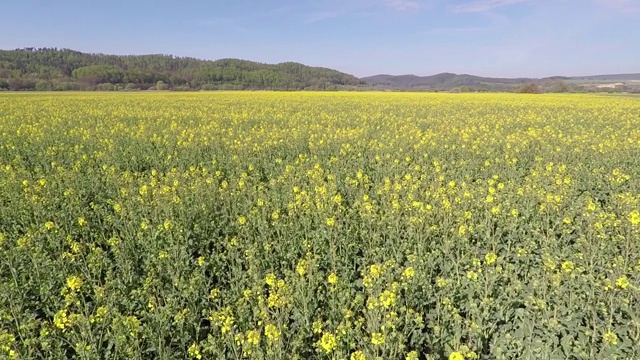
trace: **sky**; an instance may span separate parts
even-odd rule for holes
[[[569,76],[640,72],[640,0],[252,0],[0,0],[0,49],[32,47],[53,47],[108,54],[167,54],[205,59],[236,58],[267,63],[291,61],[337,69],[360,77],[378,74],[414,74],[423,76],[446,72],[498,77],[542,77],[558,75]]]

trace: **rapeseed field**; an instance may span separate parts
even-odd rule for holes
[[[0,94],[0,358],[19,359],[450,359],[640,359],[640,98],[579,95],[351,93],[245,93]]]

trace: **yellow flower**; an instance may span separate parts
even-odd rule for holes
[[[242,225],[246,224],[247,220],[248,219],[244,216],[239,216],[237,219],[238,224]]]
[[[436,280],[436,286],[440,288],[446,287],[448,283],[446,279],[442,277],[438,277]]]
[[[632,226],[636,226],[640,224],[640,212],[637,210],[635,210],[630,213],[629,212],[628,218]]]
[[[244,339],[244,337],[242,333],[237,333],[239,334],[234,335],[234,342],[239,346],[243,343]]]
[[[198,266],[202,267],[202,265],[203,267],[205,263],[205,259],[204,256],[199,256],[201,257],[198,257],[196,262]]]
[[[622,276],[616,280],[616,285],[622,289],[626,289],[629,285],[630,284],[626,276]]]
[[[155,308],[155,300],[151,298],[148,300],[147,307],[149,311],[150,312],[154,312]]]
[[[81,226],[82,227],[86,225],[87,222],[86,221],[84,218],[85,217],[80,217],[77,219],[79,226]]]
[[[163,228],[168,231],[169,230],[173,227],[173,225],[171,221],[167,219],[165,220],[164,220],[163,224]]]
[[[274,287],[276,284],[277,279],[275,275],[276,274],[270,273],[266,275],[265,279],[265,283],[271,287]]]
[[[333,272],[328,276],[327,281],[330,285],[335,285],[337,284],[339,279],[337,275]]]
[[[275,325],[271,324],[267,324],[269,325],[266,325],[264,331],[265,335],[269,341],[273,342],[278,341],[281,335],[280,331],[278,329]]]
[[[248,330],[246,334],[246,341],[250,344],[254,346],[260,345],[259,344],[261,335],[259,331],[255,330]]]
[[[245,289],[243,292],[243,298],[247,299],[247,300],[251,297],[252,293],[253,292],[249,289]]]
[[[44,225],[45,229],[50,230],[55,227],[55,226],[54,222],[50,221],[47,221]]]
[[[418,360],[419,358],[418,352],[414,350],[410,352],[406,355],[405,360]]]
[[[369,273],[372,278],[374,279],[381,275],[382,271],[382,265],[380,264],[374,264],[369,266]]]
[[[268,307],[272,308],[276,307],[280,307],[286,304],[286,299],[281,296],[280,295],[277,291],[274,291],[269,294],[267,301]]]
[[[213,312],[209,318],[213,325],[220,328],[220,330],[223,335],[231,332],[234,323],[234,319],[232,310],[229,306],[220,310]]]
[[[96,309],[96,311],[95,315],[91,315],[90,318],[90,323],[99,323],[103,321],[107,313],[107,309],[105,306],[101,306]]]
[[[191,357],[199,360],[202,359],[202,354],[201,356],[200,348],[198,344],[194,342],[188,349],[188,355]]]
[[[326,221],[327,226],[332,227],[334,226],[336,221],[335,218],[331,217],[332,218],[327,218]]]
[[[367,308],[371,310],[375,309],[379,304],[378,300],[374,297],[372,296],[367,299]]]
[[[73,291],[76,291],[80,289],[80,288],[83,284],[83,280],[79,277],[74,275],[75,276],[71,276],[66,279],[66,284],[69,289]]]
[[[371,336],[371,343],[375,345],[380,345],[384,344],[385,341],[384,336],[382,333],[373,333]]]
[[[307,261],[304,259],[300,259],[297,264],[296,267],[296,272],[297,272],[299,276],[304,276],[306,272],[307,266]]]
[[[562,268],[566,273],[570,273],[573,271],[574,267],[574,263],[571,261],[566,261],[562,263]]]
[[[612,345],[616,345],[618,340],[617,335],[614,333],[610,331],[609,331],[603,335],[603,340],[608,343]]]
[[[497,256],[494,252],[490,252],[485,255],[485,261],[487,265],[490,265],[497,261]]]
[[[415,271],[413,267],[408,267],[403,271],[402,276],[402,277],[406,279],[413,278],[415,275]]]
[[[350,355],[350,360],[366,360],[366,358],[363,352],[361,351],[356,351]]]
[[[320,320],[317,320],[313,322],[312,327],[313,333],[318,334],[322,332],[323,324],[324,323]]]
[[[58,328],[63,330],[67,327],[71,326],[71,322],[68,316],[67,309],[63,309],[54,314],[54,325]]]
[[[127,316],[125,319],[125,323],[128,328],[130,331],[130,335],[132,336],[140,331],[140,325],[141,327],[140,320],[135,316]]]
[[[448,360],[464,360],[464,355],[460,352],[452,352],[449,356]]]
[[[218,298],[220,293],[219,289],[215,288],[213,288],[210,292],[209,296],[211,300],[214,300]]]
[[[477,281],[478,277],[478,273],[477,273],[474,271],[468,271],[467,274],[467,278],[474,281]]]
[[[11,350],[11,346],[15,343],[15,337],[13,334],[9,333],[5,330],[1,330],[3,331],[0,331],[0,353],[5,352],[9,355],[9,358],[16,358],[16,356],[15,351]]]
[[[379,299],[380,303],[382,304],[384,308],[388,308],[395,305],[396,301],[396,294],[392,291],[386,290],[380,294]]]
[[[555,262],[553,259],[549,258],[548,257],[546,261],[545,259],[544,265],[547,269],[551,270],[555,270],[556,266]]]
[[[337,342],[336,338],[333,334],[329,333],[324,333],[322,337],[318,343],[318,346],[327,354],[332,352],[335,348],[337,344]]]

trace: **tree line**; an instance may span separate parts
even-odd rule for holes
[[[363,82],[351,75],[327,68],[311,67],[292,62],[282,63],[273,65],[235,59],[225,59],[213,61],[167,55],[129,55],[125,56],[84,53],[68,49],[46,48],[26,48],[14,50],[0,50],[0,90],[40,90],[45,91],[84,90],[280,90],[333,90],[364,86]]]

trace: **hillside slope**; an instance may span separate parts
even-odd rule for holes
[[[596,89],[598,84],[615,83],[607,86],[615,86],[622,82],[622,89],[628,91],[638,90],[640,74],[622,74],[569,77],[558,76],[543,78],[492,78],[463,74],[441,73],[430,76],[402,75],[390,75],[384,74],[361,78],[369,86],[380,89],[393,90],[429,90],[446,91],[457,90],[494,91],[513,91],[523,84],[534,83],[549,89],[564,89],[560,92],[571,91],[582,91],[589,88]]]
[[[509,78],[490,78],[464,74],[442,73],[429,76],[401,75],[397,76],[389,75],[377,75],[360,79],[369,85],[376,87],[394,89],[421,90],[437,90],[448,91],[455,88],[466,87],[474,89],[491,90],[510,90],[521,84],[533,81],[536,79],[520,78],[511,79]]]
[[[0,50],[0,89],[21,90],[53,90],[96,89],[100,90],[117,89],[145,89],[149,88],[185,90],[192,89],[252,89],[297,90],[307,89],[318,90],[329,90],[362,85],[361,81],[354,76],[326,68],[306,66],[302,64],[290,62],[273,65],[235,59],[224,59],[212,61],[166,55],[130,55],[126,56],[84,53],[68,49],[45,48],[41,49],[27,48],[15,50]]]

